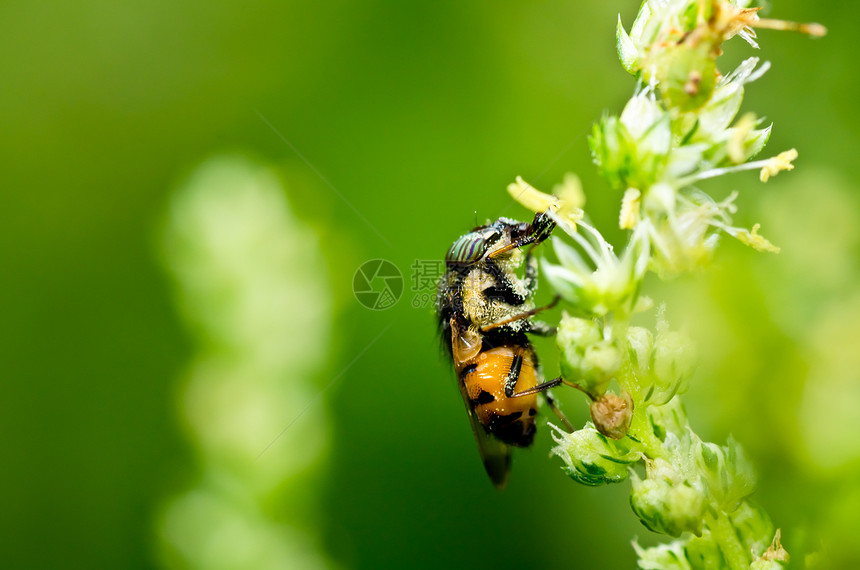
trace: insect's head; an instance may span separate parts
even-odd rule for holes
[[[446,255],[446,263],[450,268],[467,267],[476,263],[481,260],[487,255],[513,242],[521,235],[525,235],[529,232],[530,224],[520,222],[506,218],[500,218],[493,223],[478,227],[457,239],[449,249]]]
[[[498,254],[507,254],[510,250],[532,243],[539,243],[548,238],[555,226],[555,222],[545,213],[537,213],[531,223],[520,222],[507,218],[500,218],[493,223],[475,228],[471,232],[460,237],[453,243],[446,256],[446,263],[450,269],[467,268],[488,256],[494,256]]]

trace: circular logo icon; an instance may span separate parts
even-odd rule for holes
[[[404,285],[402,275],[398,268],[391,262],[383,259],[375,259],[366,262],[357,269],[353,281],[353,291],[356,298],[364,307],[373,310],[383,310],[392,307],[401,297]]]

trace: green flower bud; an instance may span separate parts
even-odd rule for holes
[[[619,483],[627,478],[630,465],[638,461],[641,457],[640,453],[631,451],[623,443],[612,440],[598,432],[590,422],[582,429],[570,434],[559,430],[552,435],[558,445],[551,450],[552,454],[561,458],[565,463],[564,471],[573,479],[579,483],[591,486],[597,486],[608,483]]]
[[[685,548],[687,541],[679,540],[644,549],[634,539],[633,546],[638,558],[638,567],[645,570],[692,570],[692,567],[687,559]]]
[[[553,247],[560,263],[555,264],[542,260],[543,275],[554,291],[569,303],[568,307],[578,316],[599,317],[614,311],[629,315],[636,308],[641,281],[647,268],[650,255],[647,228],[637,226],[621,257],[616,256],[612,247],[597,230],[581,219],[577,225],[582,231],[559,225],[579,247],[575,248],[558,239],[553,240]]]
[[[601,341],[586,348],[585,354],[583,360],[583,365],[584,369],[597,371],[601,374],[611,376],[615,374],[620,367],[621,363],[621,354],[618,348],[610,341]]]
[[[627,331],[627,359],[625,365],[625,371],[620,375],[623,380],[622,384],[625,389],[629,391],[636,401],[644,402],[643,394],[652,384],[650,368],[650,363],[653,346],[653,336],[649,330],[641,327],[629,327]]]
[[[727,446],[721,447],[715,444],[703,442],[697,438],[694,445],[693,455],[700,474],[708,486],[709,493],[714,501],[722,508],[729,512],[734,511],[742,499],[749,495],[753,490],[755,483],[755,476],[752,466],[745,457],[741,447],[733,438],[729,437]]]
[[[719,204],[703,193],[695,192],[683,195],[683,201],[679,194],[675,194],[667,184],[657,184],[645,194],[645,204],[655,225],[656,235],[655,240],[660,246],[653,249],[652,266],[663,279],[702,267],[709,262],[718,243],[717,229],[735,208],[732,203],[734,195]]]
[[[649,330],[642,327],[629,327],[627,331],[630,364],[633,369],[638,375],[643,376],[648,373],[650,366],[650,360],[653,347],[653,336]]]
[[[697,115],[699,126],[694,137],[696,142],[724,142],[731,131],[727,130],[742,104],[745,84],[754,81],[767,71],[768,67],[767,63],[756,69],[760,60],[756,57],[752,57],[745,60],[732,71],[720,79],[716,86],[712,100]],[[756,146],[760,143],[753,141],[759,137],[753,134],[753,138],[745,139]],[[766,128],[764,133],[751,130],[749,134],[757,133],[769,135],[770,129]],[[761,151],[760,146],[755,152]],[[760,141],[762,147],[765,141]],[[746,158],[750,157],[749,153]]]
[[[619,13],[616,29],[616,48],[619,59],[622,65],[629,73],[634,74],[637,72],[641,64],[639,54],[636,46],[626,31],[622,24],[621,17]]]
[[[689,483],[667,462],[658,458],[648,466],[648,477],[643,481],[634,473],[632,479],[632,490],[630,498],[631,507],[646,527],[655,532],[677,537],[686,531],[701,536],[704,517],[707,505],[703,491]]]
[[[686,381],[691,375],[695,359],[695,352],[693,343],[686,335],[668,330],[668,324],[662,318],[662,308],[658,318],[656,341],[648,330],[640,327],[630,327],[627,332],[628,352],[628,372],[635,382],[630,386],[638,401],[656,405],[663,405],[670,401],[677,393],[682,393],[686,388]]]
[[[764,510],[745,501],[741,503],[735,511],[729,515],[739,539],[747,550],[757,557],[763,556],[771,543],[771,539],[774,535],[775,530],[769,516]]]
[[[603,116],[594,126],[591,135],[588,140],[592,155],[592,159],[599,170],[612,187],[619,189],[637,185],[628,182],[635,177],[631,174],[637,169],[637,163],[635,141],[617,116]]]
[[[609,183],[616,189],[625,189],[629,188],[646,189],[657,181],[667,162],[672,145],[671,115],[655,99],[653,94],[641,94],[633,97],[624,108],[620,117],[605,116],[594,125],[589,141],[593,160]]]
[[[648,417],[656,436],[664,442],[668,433],[674,434],[677,441],[687,449],[691,448],[691,439],[692,435],[689,427],[689,423],[684,408],[678,399],[673,399],[667,404],[656,406],[649,406],[647,410]]]
[[[609,382],[619,369],[621,364],[621,352],[612,341],[601,341],[586,348],[582,361],[582,371],[583,379],[587,385],[595,388],[588,393],[604,393]]]
[[[692,373],[696,358],[694,346],[689,337],[679,332],[661,330],[658,323],[658,332],[654,347],[653,374],[656,383],[669,398],[663,397],[662,402],[666,401],[677,393],[683,393],[686,389],[686,381]]]
[[[694,569],[724,568],[728,567],[717,543],[713,539],[708,530],[706,528],[701,537],[692,537],[687,543],[685,550],[686,559]]]
[[[654,373],[657,378],[662,384],[667,385],[674,383],[680,378],[685,378],[691,373],[695,359],[691,341],[686,335],[673,331],[668,331],[658,334],[655,345]]]
[[[558,327],[557,340],[563,356],[561,365],[563,376],[578,386],[593,398],[599,398],[606,390],[609,383],[621,366],[621,352],[613,341],[602,339],[601,328],[597,321],[572,317],[565,313]]]
[[[636,151],[640,164],[652,162],[658,157],[662,157],[670,151],[672,144],[671,116],[655,99],[651,94],[640,94],[631,98],[625,106],[619,119],[630,135],[636,142]],[[647,160],[642,160],[648,156]]]
[[[580,347],[585,347],[590,346],[600,341],[602,337],[599,324],[592,319],[585,319],[573,317],[564,312],[557,331],[558,344],[566,357],[570,350]]]
[[[681,44],[661,51],[655,61],[654,65],[661,95],[668,105],[684,112],[691,112],[700,109],[710,100],[715,88],[717,75],[715,59],[712,54],[712,46],[705,41],[695,45]]]

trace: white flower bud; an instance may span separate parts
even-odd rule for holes
[[[638,558],[638,567],[647,570],[692,570],[692,567],[687,559],[687,555],[686,551],[687,541],[683,540],[678,540],[665,544],[661,544],[647,548],[642,548],[635,539],[633,545]]]
[[[587,347],[599,342],[602,338],[599,325],[592,319],[586,319],[573,317],[564,312],[558,327],[557,337],[559,346],[564,350],[573,347]]]
[[[653,347],[653,336],[649,330],[642,327],[629,327],[627,332],[629,351],[630,364],[640,377],[648,373],[650,366],[650,360]]]
[[[677,537],[686,531],[701,536],[704,516],[707,505],[703,492],[685,480],[682,475],[667,462],[658,458],[648,468],[648,477],[642,481],[634,472],[632,479],[631,506],[644,525],[652,531]]]
[[[587,373],[610,378],[616,374],[621,364],[621,354],[618,348],[610,341],[602,341],[587,348],[583,359],[583,368]]]
[[[658,385],[662,388],[674,387],[674,392],[683,392],[681,384],[691,375],[694,366],[696,357],[692,342],[687,335],[674,331],[664,331],[657,334],[654,349],[654,377]]]

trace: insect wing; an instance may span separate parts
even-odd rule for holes
[[[503,489],[507,482],[511,464],[511,450],[508,445],[489,434],[479,422],[471,406],[462,380],[459,385],[467,410],[471,425],[485,469],[493,483],[498,489]]]

